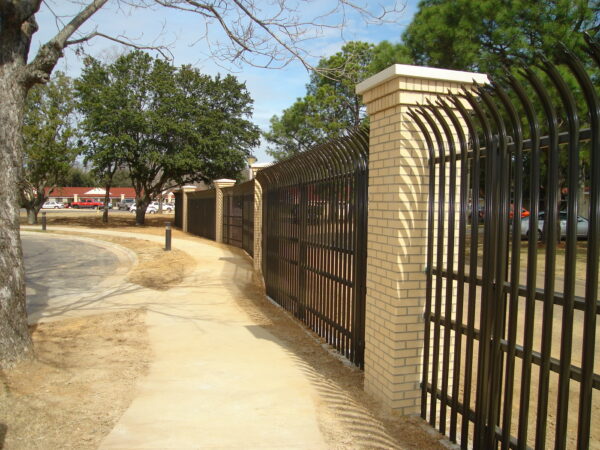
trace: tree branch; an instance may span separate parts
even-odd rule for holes
[[[164,59],[171,61],[173,60],[173,55],[167,46],[157,46],[141,45],[133,43],[132,41],[123,37],[114,37],[96,31],[77,39],[69,40],[65,42],[65,47],[72,45],[77,45],[88,41],[96,37],[100,37],[122,45],[140,50],[153,50],[158,52]]]
[[[107,3],[108,0],[94,0],[78,14],[55,36],[40,48],[36,56],[32,62],[28,64],[25,71],[21,82],[28,88],[38,83],[46,83],[49,79],[51,73],[58,61],[63,56],[63,52],[67,41],[79,28],[84,23],[103,6]]]

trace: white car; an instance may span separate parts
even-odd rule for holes
[[[149,204],[146,210],[146,213],[149,214],[153,214],[157,213],[158,209],[158,208],[151,204]],[[135,203],[130,207],[129,212],[134,213],[135,213],[137,209],[137,205]]]
[[[172,204],[164,202],[162,205],[162,211],[165,212],[171,212],[174,210],[174,206]],[[152,201],[150,205],[154,207],[158,212],[159,209],[159,202],[156,201]]]
[[[577,216],[576,236],[580,239],[586,239],[588,234],[589,222],[585,217]],[[567,211],[560,211],[559,215],[560,221],[560,230],[561,238],[565,238],[567,233]],[[538,230],[536,236],[538,241],[543,238],[543,234],[545,215],[543,211],[538,214]],[[530,217],[522,218],[521,227],[521,234],[522,238],[529,239],[530,234],[529,229],[529,221]]]
[[[64,208],[64,205],[55,201],[47,201],[42,205],[42,209],[60,209]]]

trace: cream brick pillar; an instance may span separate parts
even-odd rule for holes
[[[188,230],[188,204],[187,193],[196,191],[196,187],[192,185],[186,185],[181,188],[182,196],[182,231],[187,232]]]
[[[363,96],[370,119],[369,194],[367,284],[365,346],[365,390],[377,397],[388,407],[402,414],[417,414],[420,410],[422,359],[424,327],[423,318],[426,284],[425,272],[427,235],[428,187],[428,153],[422,136],[413,120],[407,114],[410,107],[451,91],[456,92],[463,86],[470,86],[474,80],[482,84],[487,82],[486,75],[403,65],[394,65],[359,84],[356,91]]]
[[[213,181],[216,191],[215,222],[215,242],[223,242],[223,233],[222,229],[223,225],[223,194],[222,189],[228,187],[235,185],[235,180],[229,179],[221,179]]]
[[[254,236],[253,263],[255,272],[262,274],[262,233],[263,205],[262,186],[256,177],[258,171],[272,164],[273,163],[255,163],[250,167],[255,181],[254,196]]]

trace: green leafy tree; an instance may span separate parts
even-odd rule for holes
[[[576,54],[583,56],[582,61],[590,61],[589,57],[581,54],[583,31],[595,36],[600,28],[600,5],[599,1],[548,0],[533,2],[526,0],[489,0],[484,2],[475,0],[422,0],[412,22],[403,34],[403,40],[417,64],[450,69],[485,72],[497,79],[506,70],[516,71],[525,65],[532,66],[540,62],[540,54],[553,61],[556,49],[564,45]],[[586,111],[584,99],[576,94],[580,91],[573,75],[566,67],[560,65],[556,67],[575,95],[580,111]],[[580,184],[588,184],[589,146],[582,146]],[[533,89],[529,89],[529,97],[536,105],[540,120],[542,134],[547,134],[548,130],[543,110]],[[566,170],[567,152],[561,152],[560,176],[559,183],[564,187],[567,179]],[[562,103],[555,89],[549,89],[550,96],[560,112]],[[545,176],[547,163],[543,154],[542,161],[542,180]],[[597,79],[598,69],[590,65],[587,70]],[[583,127],[588,114],[581,114]],[[561,131],[566,131],[566,123],[560,123]],[[525,162],[526,169],[530,161],[526,153]],[[525,193],[530,188],[525,179]],[[547,79],[545,85],[550,86],[551,82]],[[547,78],[540,72],[541,79]],[[515,98],[514,104],[520,104]]]
[[[59,72],[47,85],[37,86],[29,92],[26,107],[24,120],[23,133],[25,156],[19,192],[22,206],[27,210],[28,224],[37,223],[37,216],[43,204],[56,187],[64,183],[79,152],[73,119],[74,113],[74,101],[72,83],[71,79]]]
[[[97,181],[93,174],[89,171],[84,169],[79,166],[75,165],[70,167],[69,171],[64,180],[61,186],[78,187],[84,187],[95,186],[97,183]]]
[[[299,99],[279,116],[272,116],[270,123],[270,130],[263,135],[270,144],[267,152],[278,160],[307,149],[330,138],[338,136],[346,129],[360,125],[366,121],[366,112],[360,97],[355,92],[356,84],[374,74],[395,63],[409,63],[408,50],[402,45],[385,41],[377,45],[364,42],[349,42],[335,55],[321,59],[316,69],[312,74],[305,97]]]
[[[476,71],[495,75],[515,63],[532,62],[538,52],[551,56],[560,42],[576,52],[583,41],[582,32],[587,30],[594,34],[599,30],[599,1],[547,0],[533,2],[529,0],[489,0],[485,1],[471,0],[424,0],[419,3],[419,9],[402,37],[416,64],[450,69]]]
[[[123,169],[118,169],[115,173],[113,177],[113,186],[120,187],[133,187],[130,176],[129,171],[125,168],[121,168]]]
[[[119,88],[111,88],[111,75],[108,68],[93,58],[89,58],[85,61],[86,69],[84,75],[81,79],[76,81],[76,87],[78,99],[78,108],[83,117],[80,126],[86,144],[84,152],[84,162],[86,166],[90,166],[93,176],[105,189],[104,207],[102,221],[107,224],[110,199],[110,190],[113,184],[113,178],[115,174],[124,164],[124,156],[127,146],[123,139],[126,135],[128,123],[120,120],[121,109],[126,107],[125,99],[121,97],[122,93]],[[111,116],[117,113],[117,117]]]
[[[135,51],[117,59],[113,64],[103,64],[91,58],[87,60],[81,78],[75,83],[80,100],[79,108],[83,115],[82,125],[89,144],[87,156],[98,174],[107,174],[106,180],[122,165],[128,170],[136,195],[136,224],[143,224],[147,205],[165,190],[176,185],[200,181],[209,182],[218,177],[235,177],[245,166],[245,159],[253,146],[258,145],[259,131],[249,120],[252,113],[252,100],[245,87],[232,76],[210,77],[189,66],[176,68],[141,51]]]

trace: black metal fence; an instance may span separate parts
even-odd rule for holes
[[[364,358],[364,326],[366,255],[368,133],[357,129],[345,137],[314,148],[259,172],[257,178],[263,188],[263,272],[267,293],[272,299],[291,312],[341,353],[357,365],[362,366]]]
[[[212,189],[210,190],[187,193],[188,223],[188,232],[192,233],[205,238],[215,240],[216,236],[215,230],[216,222],[216,191]]]
[[[582,448],[600,442],[600,417],[597,330],[600,233],[600,104],[594,84],[581,61],[568,52],[563,51],[561,68],[542,60],[539,68],[524,68],[518,76],[508,75],[500,82],[477,88],[477,96],[468,91],[414,109],[410,114],[428,143],[430,165],[425,342],[421,415],[463,448]],[[595,64],[600,64],[600,46],[588,40],[587,52]],[[590,208],[582,208],[584,195],[589,195]]]
[[[174,195],[175,206],[174,213],[174,226],[181,228],[183,227],[183,192],[175,192]]]
[[[223,242],[227,244],[236,246],[242,248],[251,256],[253,256],[254,246],[254,180],[223,189]]]

